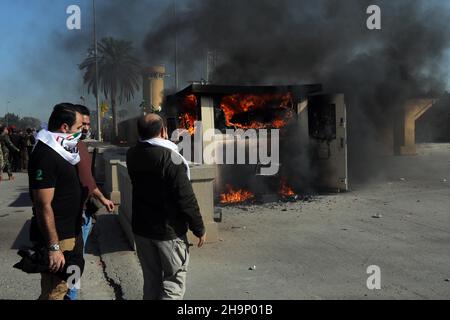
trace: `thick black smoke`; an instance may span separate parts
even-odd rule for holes
[[[214,82],[224,84],[285,84],[322,83],[327,92],[344,92],[348,103],[350,168],[373,175],[373,151],[378,151],[383,128],[387,122],[392,122],[394,115],[409,98],[433,95],[444,92],[446,81],[444,64],[446,51],[450,43],[450,15],[448,7],[441,1],[395,0],[348,0],[344,1],[326,0],[210,0],[192,1],[173,19],[173,15],[167,14],[161,24],[149,32],[144,44],[149,61],[171,56],[173,51],[173,35],[176,30],[181,50],[180,61],[187,69],[206,62],[206,52],[214,50],[219,58],[213,77]],[[371,3],[381,7],[382,29],[377,31],[370,30],[365,26],[369,15],[365,12]]]
[[[363,173],[373,175],[378,161],[372,161],[382,145],[383,127],[390,123],[407,99],[442,93],[447,79],[446,52],[450,46],[450,13],[445,1],[409,0],[276,0],[188,0],[184,1],[130,0],[97,0],[98,37],[111,36],[133,42],[138,56],[144,65],[165,64],[170,76],[166,82],[166,87],[171,87],[173,82],[174,40],[177,34],[180,89],[189,81],[206,77],[206,53],[213,50],[219,58],[212,79],[218,84],[289,84],[322,83],[327,92],[343,92],[347,99],[350,162],[349,167],[354,174]],[[57,48],[76,56],[76,62],[84,60],[87,48],[92,44],[90,1],[83,1],[82,11],[86,13],[81,33],[61,31],[54,35]],[[375,4],[381,7],[382,30],[372,31],[366,28],[367,6]],[[174,2],[178,3],[177,14],[174,14]],[[78,71],[72,63],[68,68]],[[140,101],[138,92],[135,104]]]

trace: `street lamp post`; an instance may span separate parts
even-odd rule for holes
[[[96,99],[97,119],[97,137],[98,141],[102,141],[101,120],[101,113],[98,94],[99,90],[98,85],[99,85],[98,76],[98,58],[97,60],[98,54],[97,42],[96,29],[96,13],[95,0],[93,0],[93,28],[94,48],[95,70],[95,78],[96,84],[95,95]]]
[[[177,31],[178,33],[177,27],[178,29],[177,12],[177,4],[176,0],[174,0],[173,3],[173,11],[175,24],[174,41],[174,63],[175,83],[175,90],[178,91],[179,84],[178,73],[178,36]]]

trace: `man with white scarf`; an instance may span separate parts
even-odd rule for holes
[[[30,156],[28,173],[29,179],[30,194],[33,204],[33,216],[30,231],[30,239],[37,244],[47,248],[49,261],[49,273],[41,273],[41,293],[39,300],[63,300],[68,288],[67,283],[54,274],[63,269],[66,262],[63,252],[77,250],[76,241],[80,234],[81,228],[81,214],[82,210],[81,197],[81,188],[76,166],[81,159],[76,146],[82,134],[82,116],[74,109],[72,104],[61,104],[51,114],[48,125],[48,130],[42,129],[36,137],[37,142]],[[82,240],[81,242],[81,255],[82,253]]]
[[[198,247],[202,246],[205,240],[205,228],[199,208],[189,177],[189,167],[187,161],[178,153],[177,146],[168,140],[167,131],[162,118],[155,114],[149,114],[138,119],[138,132],[141,139],[136,146],[129,149],[127,156],[127,166],[133,189],[132,194],[132,227],[135,238],[137,253],[142,267],[144,278],[144,300],[179,300],[184,298],[187,269],[189,261],[189,244],[186,236],[189,228],[198,239]]]

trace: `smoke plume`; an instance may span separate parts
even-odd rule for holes
[[[375,161],[371,161],[374,151],[378,149],[383,127],[392,120],[407,99],[444,93],[447,77],[442,66],[450,43],[449,10],[442,2],[410,0],[387,1],[350,0],[344,1],[322,0],[313,1],[307,0],[205,0],[201,1],[188,1],[186,7],[174,17],[169,6],[159,25],[147,34],[144,44],[147,60],[154,61],[173,56],[173,42],[175,31],[179,44],[179,62],[185,70],[194,70],[194,66],[205,65],[207,51],[213,51],[219,57],[213,75],[213,82],[223,84],[287,84],[322,83],[327,92],[343,92],[346,96],[348,112],[350,168],[355,169],[354,174],[371,172]],[[370,4],[377,4],[381,9],[382,29],[374,31],[366,28],[367,9]]]

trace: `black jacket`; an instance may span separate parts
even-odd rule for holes
[[[19,250],[18,255],[22,257],[21,261],[16,264],[12,267],[18,269],[30,274],[35,273],[49,273],[49,261],[47,249],[42,245],[37,244],[32,248]],[[52,274],[65,281],[73,274],[67,271],[70,266],[78,266],[80,270],[80,276],[84,273],[85,261],[83,255],[83,241],[81,237],[78,237],[75,243],[75,248],[71,251],[62,252],[65,258],[65,264],[61,271]]]
[[[132,197],[132,228],[134,233],[140,236],[156,240],[171,240],[186,234],[189,228],[198,238],[204,235],[205,229],[196,198],[191,183],[187,177],[186,168],[183,163],[176,165],[171,158],[171,150],[141,142],[129,149],[127,155],[127,165],[133,188]]]

